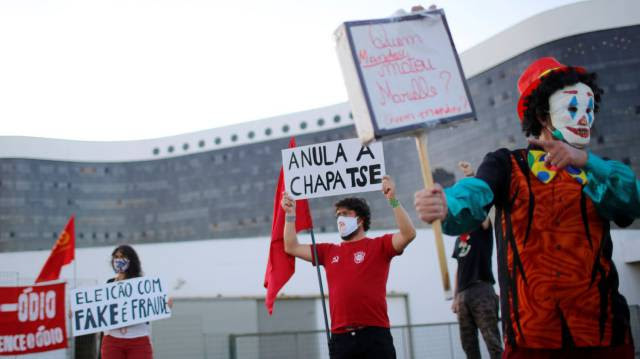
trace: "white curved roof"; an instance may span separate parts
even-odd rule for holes
[[[88,162],[118,162],[150,160],[174,157],[269,140],[299,135],[346,126],[353,123],[350,117],[350,108],[347,102],[336,105],[229,126],[179,135],[155,139],[128,141],[98,142],[65,140],[32,137],[12,136],[0,137],[0,158],[22,158]],[[266,132],[268,128],[271,132],[268,136]],[[286,125],[288,130],[282,130]],[[199,146],[202,140],[204,146]],[[184,149],[185,144],[189,147]],[[173,151],[169,152],[171,146]]]
[[[76,141],[14,136],[0,137],[0,158],[25,158],[90,162],[119,162],[162,159],[274,139],[293,136],[345,126],[351,124],[349,103],[342,103],[336,105],[235,125],[191,133],[155,139],[131,141],[105,142]],[[466,51],[460,55],[465,75],[471,77],[491,68],[519,54],[546,43],[569,36],[596,31],[640,24],[640,0],[590,0],[564,6],[538,14],[513,26]],[[264,132],[268,128],[272,130],[269,136]],[[340,122],[333,121],[336,116],[340,116]],[[289,130],[283,132],[283,126],[288,126]],[[214,142],[216,138],[220,139],[219,143]],[[204,140],[204,146],[199,145]]]
[[[575,35],[597,31],[640,24],[640,0],[592,0],[590,1],[583,1],[549,10],[533,16],[515,25],[460,54],[462,64],[466,78],[472,77],[499,64],[533,48],[555,40]]]

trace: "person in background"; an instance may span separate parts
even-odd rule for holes
[[[103,334],[100,353],[102,359],[125,359],[129,358],[142,359],[151,359],[153,354],[150,336],[151,334],[151,327],[148,322],[106,331]],[[140,260],[135,250],[129,245],[123,244],[114,249],[111,256],[111,264],[116,276],[108,280],[107,283],[139,277],[143,275],[141,264]]]
[[[478,340],[478,330],[480,331],[492,359],[500,358],[502,354],[502,347],[498,322],[498,298],[493,287],[495,280],[493,274],[491,261],[493,249],[493,240],[491,220],[487,217],[478,228],[459,236],[456,240],[452,257],[456,259],[458,264],[455,281],[452,311],[457,314],[459,325],[461,344],[468,358],[477,359],[481,358],[480,348]],[[466,177],[474,177],[474,172],[469,162],[460,162],[459,167]]]

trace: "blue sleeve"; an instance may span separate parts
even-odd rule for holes
[[[481,179],[475,178],[464,178],[453,186],[445,190],[448,212],[447,216],[443,223],[443,232],[449,235],[457,235],[474,230],[485,220],[488,214],[487,209],[493,202],[494,197],[493,192],[488,184]]]
[[[461,180],[454,186],[445,190],[448,208],[448,213],[443,225],[443,232],[450,235],[457,235],[475,230],[486,219],[489,210],[494,204],[501,205],[506,201],[511,169],[511,150],[503,148],[486,155],[477,170],[475,178],[466,178]]]
[[[603,160],[589,151],[587,163],[584,169],[587,174],[588,183],[584,188],[585,193],[589,196],[594,203],[600,215],[621,225],[629,225],[636,218],[640,218],[640,183],[631,168],[619,162]]]

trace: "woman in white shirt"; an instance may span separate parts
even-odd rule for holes
[[[124,359],[128,358],[145,359],[152,359],[153,355],[150,337],[151,331],[149,322],[106,331],[105,332],[102,340],[101,349],[101,359]],[[112,253],[111,264],[117,276],[108,280],[110,282],[129,279],[142,276],[141,263],[137,254],[131,246],[127,245],[119,245]]]

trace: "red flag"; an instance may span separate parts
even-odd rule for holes
[[[35,283],[55,280],[59,278],[60,273],[62,266],[71,263],[75,257],[75,241],[74,216],[71,216],[63,231],[59,236],[53,247],[49,257],[42,268],[40,273]]]
[[[295,258],[287,254],[284,250],[284,239],[283,235],[285,218],[285,213],[281,206],[282,193],[285,189],[284,182],[284,173],[282,167],[281,168],[274,198],[274,206],[271,239],[269,257],[264,282],[264,286],[267,290],[265,301],[265,305],[270,315],[272,314],[274,302],[279,291],[291,277],[295,271]],[[313,227],[308,201],[306,200],[296,200],[296,232]],[[289,148],[296,147],[294,138],[290,139]]]

